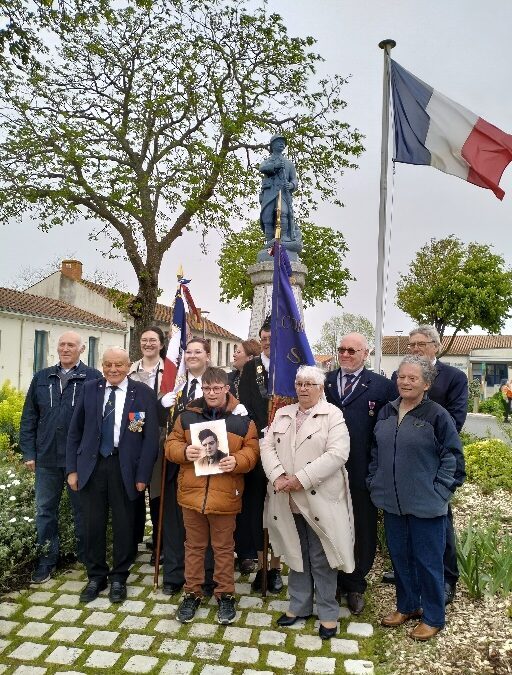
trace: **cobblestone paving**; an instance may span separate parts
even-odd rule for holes
[[[51,675],[55,673],[82,675],[93,673],[157,673],[161,675],[239,675],[330,674],[347,673],[371,675],[375,672],[372,663],[358,658],[360,642],[373,633],[372,625],[352,620],[346,607],[341,606],[338,637],[324,643],[318,636],[318,620],[300,621],[288,630],[277,627],[274,621],[287,607],[285,592],[265,599],[250,593],[250,577],[237,578],[236,590],[238,598],[236,621],[227,627],[216,623],[216,601],[212,599],[199,608],[194,622],[182,626],[174,617],[181,596],[169,597],[153,590],[153,569],[149,564],[149,554],[140,553],[128,581],[128,599],[117,606],[109,602],[106,589],[94,602],[84,605],[79,603],[79,593],[86,581],[85,572],[77,569],[66,571],[46,583],[2,598],[0,605],[0,675]]]

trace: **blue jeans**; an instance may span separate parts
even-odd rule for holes
[[[384,511],[384,520],[387,542],[395,574],[397,606],[398,611],[404,614],[409,614],[421,608],[423,609],[423,621],[429,626],[441,628],[445,625],[444,585],[444,573],[443,556],[445,548],[446,530],[446,516],[431,518],[419,518],[411,515],[399,516]]]
[[[41,467],[36,464],[35,477],[35,495],[37,542],[39,546],[48,546],[48,550],[39,558],[39,565],[55,566],[59,555],[58,514],[60,502],[66,478],[65,467]],[[78,493],[68,489],[74,517],[75,533],[77,541],[77,558],[82,562],[84,555],[84,541],[80,507]]]

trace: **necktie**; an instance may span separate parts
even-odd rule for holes
[[[193,401],[195,398],[196,385],[198,384],[198,380],[194,377],[191,381],[191,386],[187,396],[187,403]]]
[[[345,375],[345,386],[343,392],[343,400],[347,398],[350,394],[351,393],[354,382],[354,375],[349,373]]]
[[[112,385],[109,397],[106,403],[103,415],[101,432],[100,453],[103,457],[107,457],[112,454],[114,447],[114,434],[115,412],[115,393],[118,387]]]

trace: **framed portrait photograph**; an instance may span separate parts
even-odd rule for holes
[[[222,419],[203,422],[190,425],[191,441],[192,445],[202,448],[203,452],[200,458],[194,462],[195,468],[195,473],[197,476],[223,473],[219,466],[220,460],[229,455],[228,441],[225,420]]]

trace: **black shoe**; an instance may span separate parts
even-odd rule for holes
[[[41,584],[49,581],[57,566],[53,565],[39,564],[33,572],[31,576],[31,583],[37,584]]]
[[[311,617],[311,615],[301,616],[289,616],[286,614],[282,614],[276,621],[277,625],[284,627],[292,626],[299,620],[303,619],[305,620]]]
[[[219,608],[217,614],[217,619],[219,624],[229,624],[233,622],[235,618],[236,614],[235,607],[235,596],[228,594],[223,594],[218,600]]]
[[[177,620],[183,623],[187,623],[192,621],[198,608],[201,603],[201,596],[196,595],[193,593],[186,593],[178,609],[176,616]]]
[[[445,606],[452,603],[454,599],[455,595],[456,585],[445,582],[444,587],[444,600]]]
[[[281,575],[280,570],[276,568],[273,568],[268,571],[267,580],[267,587],[269,592],[275,593],[279,593],[283,588],[283,583]]]
[[[256,575],[254,579],[251,584],[251,590],[254,592],[261,592],[262,588],[262,571],[260,568],[256,573]],[[268,578],[267,576],[267,580],[268,582]]]
[[[249,574],[253,572],[255,568],[255,561],[249,558],[247,559],[242,559],[238,560],[238,568],[241,574]]]
[[[347,592],[347,604],[350,611],[352,615],[358,615],[362,613],[365,607],[364,594],[357,592]]]
[[[156,562],[156,553],[154,550],[150,558],[150,564],[151,566],[155,566]],[[160,566],[163,562],[163,556],[161,553],[159,562]]]
[[[171,596],[178,594],[182,590],[183,584],[179,584],[169,583],[164,582],[162,590],[162,593],[166,595]]]
[[[88,581],[86,587],[82,591],[78,600],[83,603],[87,603],[91,602],[96,599],[101,591],[107,587],[107,579],[92,579]]]
[[[127,594],[126,583],[119,581],[112,581],[109,593],[109,598],[112,603],[118,603],[122,602],[127,599]]]
[[[319,626],[319,635],[322,640],[328,640],[335,636],[337,632],[337,627],[329,628],[326,627],[321,624]]]
[[[382,583],[393,584],[395,584],[395,578],[394,571],[388,571],[383,574],[382,579]]]

